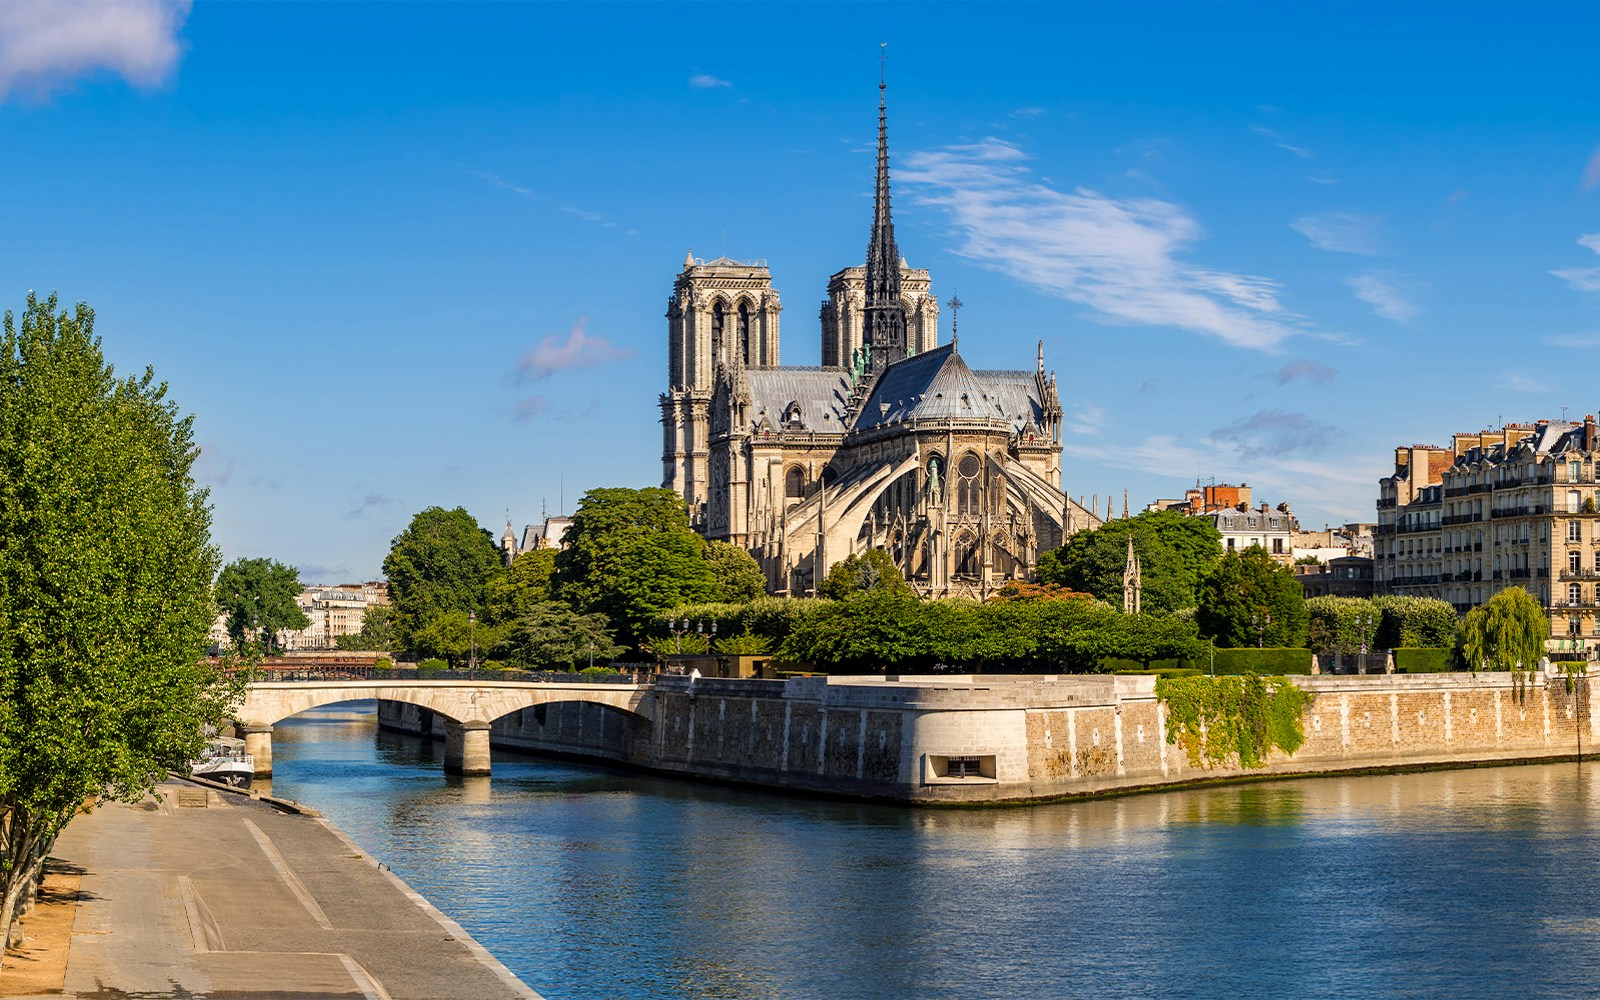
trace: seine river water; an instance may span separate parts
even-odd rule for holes
[[[1600,995],[1600,764],[1531,766],[1423,774],[1275,782],[1039,807],[926,811],[802,799],[676,782],[497,752],[492,779],[445,778],[441,746],[377,731],[370,703],[310,712],[276,726],[272,792],[313,805],[457,921],[548,1000],[662,998],[1438,997],[1572,997]]]

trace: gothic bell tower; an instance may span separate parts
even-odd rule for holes
[[[667,306],[669,387],[660,397],[663,429],[663,487],[677,491],[687,502],[692,525],[703,525],[708,492],[709,408],[718,365],[729,366],[735,361],[747,368],[777,367],[779,356],[779,318],[782,306],[765,260],[743,262],[724,257],[708,262],[687,254]]]

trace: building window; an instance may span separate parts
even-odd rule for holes
[[[746,365],[754,365],[759,362],[751,350],[750,325],[750,316],[747,302],[741,301],[737,311],[737,328],[739,349],[743,352],[743,359]]]
[[[1567,493],[1568,512],[1577,513],[1581,511],[1581,495],[1579,491],[1573,490]]]
[[[1581,604],[1582,596],[1582,588],[1580,584],[1571,583],[1568,589],[1568,601],[1569,605],[1576,606]]]
[[[1568,462],[1568,480],[1571,482],[1578,482],[1581,478],[1581,471],[1582,467],[1581,462],[1575,461]]]
[[[1284,550],[1283,547],[1283,538],[1273,538],[1273,552],[1276,554],[1282,554]]]
[[[717,360],[724,360],[722,356],[725,319],[723,303],[719,300],[713,305],[711,319],[711,356],[713,366]]]
[[[1577,521],[1569,521],[1567,524],[1567,539],[1574,542],[1581,541],[1581,522]]]
[[[957,468],[958,479],[957,490],[958,513],[966,515],[975,515],[981,513],[982,493],[979,481],[982,466],[978,457],[971,451],[960,458]]]
[[[798,467],[791,467],[785,478],[785,496],[789,499],[801,499],[804,495],[804,476],[802,470]]]
[[[1582,553],[1579,551],[1569,551],[1569,571],[1574,572],[1579,572],[1582,568]]]

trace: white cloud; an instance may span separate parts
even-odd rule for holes
[[[1179,254],[1202,236],[1199,224],[1180,207],[1154,198],[1117,200],[1082,188],[1066,194],[1031,178],[1024,163],[1029,157],[1013,143],[991,137],[978,143],[910,154],[897,179],[911,186],[919,202],[946,210],[960,242],[956,253],[1054,295],[1096,310],[1104,322],[1175,327],[1211,335],[1238,346],[1269,350],[1298,330],[1296,320],[1277,302],[1278,284],[1271,279],[1199,267],[1179,259]]]
[[[554,334],[545,337],[539,345],[520,359],[516,371],[519,379],[541,381],[559,372],[596,367],[614,361],[634,357],[631,349],[617,348],[604,338],[587,335],[584,330],[586,320],[579,319],[564,339]]]
[[[1289,152],[1302,159],[1314,159],[1315,155],[1311,150],[1288,142],[1282,134],[1270,128],[1263,126],[1256,126],[1251,130],[1269,139],[1279,148]]]
[[[1314,247],[1329,251],[1365,255],[1375,255],[1381,252],[1379,235],[1380,217],[1338,211],[1329,211],[1301,216],[1290,223],[1291,227],[1307,238]]]
[[[1092,436],[1098,433],[1104,429],[1107,415],[1105,410],[1101,407],[1090,403],[1082,403],[1077,406],[1072,415],[1068,428],[1069,433]]]
[[[1369,272],[1346,279],[1346,284],[1351,287],[1355,298],[1372,306],[1378,316],[1400,323],[1408,323],[1417,317],[1419,309],[1396,284],[1392,278],[1373,272]]]
[[[1276,374],[1277,381],[1281,386],[1297,379],[1304,378],[1319,384],[1330,383],[1336,379],[1337,371],[1329,366],[1309,360],[1301,360],[1284,365]]]
[[[708,74],[698,73],[689,78],[689,86],[694,89],[706,89],[731,88],[733,83]]]
[[[1036,118],[1045,114],[1045,109],[1038,106],[1025,106],[1014,110],[1009,114],[1013,117],[1022,118]]]
[[[111,71],[139,88],[154,88],[165,82],[175,68],[183,48],[177,36],[192,6],[188,0],[17,0],[0,1],[0,99],[16,89],[35,92],[41,97],[71,84],[76,78],[99,71]]]
[[[1537,376],[1521,373],[1509,373],[1500,380],[1502,387],[1511,391],[1525,393],[1542,393],[1547,391],[1550,387],[1547,381]]]
[[[1263,410],[1211,431],[1210,437],[1212,441],[1230,448],[1240,457],[1249,459],[1277,456],[1296,451],[1321,451],[1342,434],[1338,428],[1315,421],[1304,413],[1276,410]]]
[[[1600,291],[1600,267],[1553,269],[1551,274],[1567,282],[1569,286],[1579,291],[1590,292]],[[1600,254],[1600,233],[1589,233],[1581,235],[1577,242],[1583,247]]]

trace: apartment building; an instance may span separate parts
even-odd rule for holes
[[[1378,526],[1374,541],[1376,593],[1440,597],[1464,613],[1508,586],[1521,586],[1536,598],[1552,620],[1550,649],[1577,652],[1600,648],[1600,515],[1597,511],[1597,443],[1595,418],[1590,414],[1582,422],[1552,421],[1507,424],[1499,429],[1453,435],[1449,448],[1415,444],[1396,449],[1394,474],[1379,480]]]

